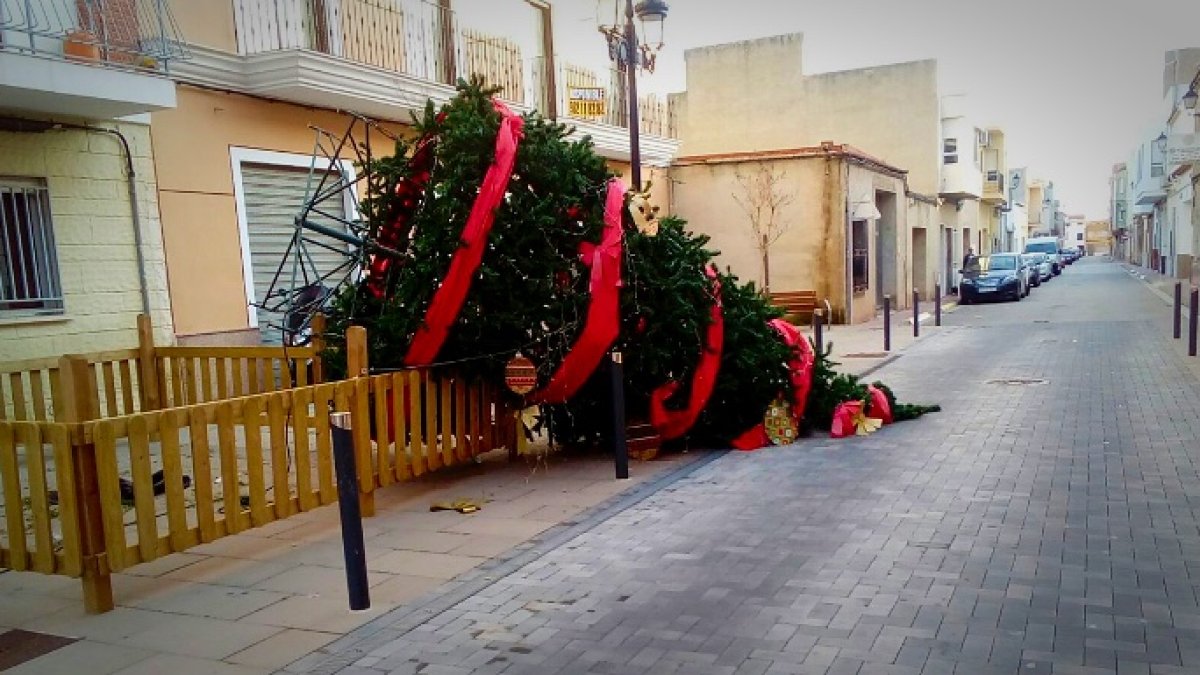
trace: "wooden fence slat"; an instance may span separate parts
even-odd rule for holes
[[[114,369],[114,364],[110,360],[100,364],[100,371],[99,376],[102,382],[104,393],[106,409],[106,416],[111,417],[115,417],[120,415],[120,410],[118,406],[116,375]]]
[[[174,396],[171,407],[181,407],[189,404],[190,402],[187,397],[187,391],[185,383],[184,360],[179,358],[170,358],[172,379],[172,388]]]
[[[137,386],[134,381],[132,375],[132,362],[127,359],[119,361],[119,369],[118,373],[120,377],[122,402],[123,404],[122,415],[128,415],[135,413],[134,394]]]
[[[248,387],[247,392],[251,395],[258,394],[262,392],[260,384],[260,360],[256,358],[247,358],[248,372]]]
[[[53,447],[55,466],[55,482],[59,500],[58,504],[62,541],[62,552],[63,568],[58,572],[72,576],[79,576],[82,571],[82,550],[80,534],[81,524],[76,494],[75,471],[68,427],[61,425],[52,428],[49,436]]]
[[[157,506],[153,488],[153,470],[150,446],[150,420],[144,415],[138,415],[129,421],[128,436],[136,522],[138,537],[137,546],[143,562],[155,559],[157,555],[158,530],[157,523]],[[158,426],[157,432],[165,437],[169,432]],[[156,421],[161,413],[151,413]],[[114,551],[110,545],[109,552]]]
[[[423,375],[425,394],[425,419],[426,457],[427,467],[431,472],[442,468],[442,460],[439,443],[438,422],[438,405],[439,399],[436,380],[430,371],[426,370]]]
[[[370,419],[371,415],[369,394],[370,380],[367,376],[352,380],[353,392],[351,399],[353,403],[352,416],[352,431],[355,443],[356,463],[360,493],[367,494],[373,492],[375,486],[374,471],[374,459],[372,455],[372,445],[370,435]],[[364,512],[364,516],[372,515]]]
[[[172,551],[183,551],[192,545],[187,519],[183,482],[183,465],[179,431],[187,422],[185,410],[173,410],[160,413],[160,421],[161,449],[166,498],[169,540]]]
[[[22,428],[23,433],[19,434],[25,451],[34,539],[33,570],[44,573],[52,573],[54,566],[51,516],[47,485],[47,477],[42,434],[40,425],[32,424]]]
[[[62,421],[64,418],[64,400],[61,394],[61,380],[59,370],[56,368],[48,370],[51,393],[51,397],[53,402],[53,413],[55,421]],[[1,406],[3,401],[0,401]]]
[[[274,361],[273,368],[278,368],[280,372],[281,389],[292,389],[295,385],[292,375],[292,368],[296,361],[288,358],[281,358]]]
[[[452,380],[448,378],[441,378],[438,383],[440,403],[440,439],[443,465],[448,467],[455,465],[454,431],[452,425]]]
[[[239,470],[237,458],[238,454],[237,450],[233,404],[227,401],[216,406],[220,470],[222,482],[222,503],[224,511],[224,520],[226,531],[231,535],[246,529],[243,525],[243,511],[240,498]]]
[[[397,392],[389,388],[391,378],[385,377],[371,378],[371,382],[374,386],[373,413],[374,412],[376,456],[377,465],[375,469],[380,487],[394,483],[393,464],[389,447],[389,413],[391,409],[389,402],[395,399]]]
[[[125,570],[127,548],[124,521],[124,514],[119,485],[119,473],[116,455],[116,438],[111,425],[102,421],[97,423],[94,428],[94,439],[96,458],[96,467],[106,552],[110,570],[115,571]]]
[[[331,410],[329,403],[334,400],[335,384],[323,384],[314,389],[314,424],[316,432],[317,446],[317,461],[321,504],[329,504],[337,500],[332,459],[331,435],[329,414]]]
[[[197,403],[202,403],[217,400],[213,387],[213,381],[212,372],[213,360],[202,357],[197,359],[200,377],[200,397]]]
[[[195,498],[195,505],[201,542],[209,542],[218,538],[215,520],[215,506],[213,496],[213,482],[210,451],[208,439],[208,426],[204,412],[199,408],[192,408],[189,413],[189,441],[192,457],[193,483]]]
[[[43,383],[43,370],[35,370],[30,372],[30,380],[31,400],[33,407],[34,419],[38,421],[47,421],[46,404]]]
[[[289,472],[288,439],[284,406],[285,396],[276,394],[268,398],[267,403],[270,448],[272,465],[272,485],[276,517],[282,519],[291,515],[291,490]]]
[[[262,404],[257,398],[248,398],[244,403],[242,420],[244,425],[246,465],[248,477],[251,524],[255,527],[264,525],[272,521],[267,507],[265,477],[263,463],[261,429]]]
[[[407,373],[407,389],[410,396],[410,422],[409,431],[411,439],[410,445],[411,449],[413,476],[419,476],[427,472],[428,468],[426,457],[426,436],[423,430],[422,412],[423,408],[424,392],[421,371],[413,370]]]
[[[408,449],[408,427],[405,406],[410,404],[410,391],[407,385],[408,379],[404,373],[397,372],[390,375],[392,391],[392,418],[394,422],[394,467],[396,479],[402,481],[410,479],[412,474]]]
[[[182,364],[185,381],[185,392],[187,397],[187,401],[186,405],[193,405],[203,402],[198,396],[197,385],[196,360],[191,358],[179,359]]]
[[[467,446],[466,415],[466,391],[466,384],[461,377],[456,377],[453,381],[453,401],[455,422],[453,426],[455,443],[454,451],[456,460],[461,463],[469,460],[470,456]]]
[[[213,360],[216,373],[216,391],[217,398],[213,400],[225,400],[230,398],[230,388],[228,372],[229,364],[227,359],[219,358],[214,358]]]
[[[9,423],[0,423],[0,490],[5,498],[5,519],[8,536],[9,558],[11,569],[21,571],[28,568],[27,549],[23,510],[23,501],[17,452],[18,439],[13,425]]]
[[[243,378],[243,369],[242,367],[243,359],[239,358],[231,359],[232,371],[232,397],[240,397],[246,395],[247,391]]]
[[[310,424],[309,407],[312,400],[312,392],[304,389],[299,389],[294,392],[292,400],[293,449],[293,459],[296,470],[296,479],[299,507],[302,512],[316,508],[319,502],[313,488],[310,443]]]
[[[11,419],[8,416],[6,400],[8,398],[5,393],[5,388],[4,384],[5,378],[0,378],[0,421]]]
[[[24,390],[23,373],[19,372],[9,373],[10,392],[13,408],[13,419],[17,421],[24,421],[28,420],[25,394]]]

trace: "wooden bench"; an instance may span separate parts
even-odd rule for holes
[[[815,291],[807,290],[786,292],[770,293],[770,299],[773,304],[783,310],[787,319],[811,322],[814,312],[818,306],[817,295]]]

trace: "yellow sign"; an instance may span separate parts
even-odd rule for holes
[[[573,116],[589,117],[594,116],[603,116],[605,112],[605,103],[606,93],[603,87],[571,87],[568,92],[569,114]]]

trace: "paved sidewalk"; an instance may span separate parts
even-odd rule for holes
[[[894,312],[891,318],[891,351],[884,351],[884,323],[882,315],[862,324],[825,326],[823,338],[827,345],[832,345],[832,359],[840,364],[838,371],[861,375],[868,374],[900,357],[905,350],[917,341],[937,334],[941,328],[936,327],[932,301],[921,302],[919,322],[920,337],[913,338],[913,313],[911,308]],[[957,296],[950,295],[942,298],[943,320],[958,309]],[[812,337],[813,333],[811,326],[803,329],[806,336]]]
[[[114,576],[115,611],[92,617],[83,612],[79,580],[0,570],[0,634],[10,627],[80,638],[78,642],[6,671],[11,674],[122,675],[260,675],[273,672],[400,606],[418,604],[424,596],[438,597],[462,582],[454,579],[489,561],[529,547],[529,542],[574,521],[581,512],[700,457],[694,453],[674,453],[652,462],[632,462],[630,481],[615,481],[611,459],[552,455],[546,460],[509,463],[502,453],[492,453],[482,465],[463,467],[381,490],[376,496],[377,516],[364,521],[372,609],[355,613],[348,611],[338,510],[335,504],[139,566]],[[469,498],[484,504],[478,513],[429,512],[431,502]]]

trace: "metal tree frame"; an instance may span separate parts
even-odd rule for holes
[[[311,124],[315,139],[303,203],[293,221],[293,234],[264,297],[253,305],[260,310],[282,318],[281,322],[267,321],[267,327],[281,331],[283,344],[297,346],[307,344],[311,338],[311,323],[314,316],[325,308],[343,287],[357,282],[374,255],[400,255],[398,251],[376,243],[369,224],[360,217],[360,185],[371,186],[374,178],[371,133],[377,132],[394,141],[397,137],[377,122],[362,115],[348,113],[350,121],[344,133],[338,135]],[[318,269],[311,252],[314,247],[338,254],[344,259],[334,268],[323,272]],[[352,154],[355,164],[361,168],[353,180],[348,180],[338,166],[346,153]],[[349,216],[338,215],[329,208],[330,201],[339,205],[349,203],[353,205]],[[314,221],[316,215],[345,227],[341,230]]]

